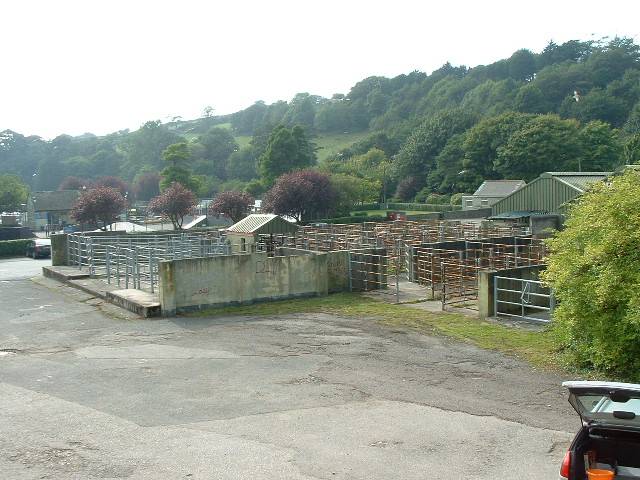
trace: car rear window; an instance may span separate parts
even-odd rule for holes
[[[608,395],[602,394],[588,393],[590,394],[577,394],[575,397],[583,418],[589,421],[594,421],[600,423],[635,426],[640,427],[640,398],[627,394],[618,394],[612,398]]]

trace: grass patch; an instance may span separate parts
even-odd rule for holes
[[[346,148],[368,136],[369,132],[358,132],[356,133],[328,134],[320,134],[312,139],[318,148],[317,154],[318,160],[322,160]],[[235,140],[241,148],[249,145],[252,137],[247,135],[234,135]],[[225,124],[219,124],[215,127],[225,128],[230,130],[232,127],[230,123]]]
[[[312,139],[320,149],[317,152],[318,160],[323,160],[332,155],[337,153],[342,150],[363,139],[371,133],[366,131],[364,132],[333,134],[320,134]]]
[[[251,136],[241,135],[237,135],[239,136],[235,136],[235,140],[238,144],[240,148],[244,147],[249,146],[250,142],[251,142],[252,138]]]
[[[189,316],[206,317],[237,315],[253,315],[268,316],[301,313],[325,313],[358,318],[373,318],[385,325],[402,327],[432,334],[442,335],[486,349],[502,352],[525,360],[535,366],[547,369],[558,369],[559,365],[551,335],[548,331],[537,332],[479,320],[455,313],[433,313],[411,307],[384,303],[380,301],[354,293],[342,293],[318,298],[288,300],[245,306],[220,308],[189,314]]]
[[[368,136],[370,132],[358,132],[356,133],[328,134],[319,134],[312,139],[318,148],[317,154],[318,160],[322,160],[346,148]],[[248,146],[253,136],[243,135],[233,135],[240,148]],[[216,125],[216,127],[225,128],[231,130],[233,126],[229,123]]]

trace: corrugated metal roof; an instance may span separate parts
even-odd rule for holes
[[[587,189],[589,185],[606,179],[613,174],[610,172],[546,172],[546,174],[577,189],[581,192],[583,192]]]
[[[294,224],[285,220],[280,216],[272,214],[252,214],[233,225],[227,229],[228,232],[239,233],[268,234],[272,234],[289,233],[297,230],[297,226]]]
[[[512,193],[527,184],[522,180],[485,180],[478,188],[473,195],[475,196],[494,197],[504,197]]]
[[[567,205],[585,192],[589,184],[604,180],[611,175],[607,172],[545,172],[530,183],[499,201],[492,206],[492,216],[513,211],[534,211],[550,213],[565,213]]]

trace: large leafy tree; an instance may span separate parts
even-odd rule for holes
[[[471,170],[467,169],[463,166],[465,134],[459,134],[451,137],[445,146],[436,158],[436,168],[430,172],[427,178],[427,183],[426,187],[432,192],[437,192],[443,194],[457,192],[473,191],[482,182],[483,178]]]
[[[162,152],[170,145],[181,142],[182,138],[178,135],[171,131],[159,121],[151,121],[144,123],[138,130],[127,135],[121,143],[120,147],[124,152],[124,161],[122,171],[125,178],[130,179],[144,167],[158,169],[162,167]]]
[[[517,80],[525,81],[529,81],[533,80],[536,69],[537,68],[535,55],[530,50],[522,49],[515,52],[508,61],[508,68],[509,76]]]
[[[131,190],[129,184],[120,178],[113,176],[106,176],[97,178],[94,182],[94,186],[104,186],[113,188],[119,191],[120,194],[126,198]]]
[[[623,159],[626,164],[640,164],[640,132],[639,132],[628,139],[623,148]]]
[[[571,209],[564,229],[549,242],[551,252],[548,258],[548,267],[543,276],[553,289],[558,302],[554,315],[553,327],[562,350],[569,354],[572,364],[591,367],[607,373],[636,381],[640,380],[640,253],[640,215],[638,211],[638,199],[640,195],[640,175],[634,171],[628,171],[622,176],[614,177],[611,181],[594,184]]]
[[[494,163],[498,155],[498,149],[507,143],[511,136],[529,124],[536,117],[533,115],[513,112],[509,112],[498,116],[486,118],[469,130],[465,136],[463,146],[464,153],[463,166],[466,171],[485,179],[492,179],[501,178],[500,174],[496,172]]]
[[[255,149],[251,146],[246,146],[232,153],[228,160],[227,167],[227,173],[228,177],[247,181],[257,178],[257,162]]]
[[[135,178],[134,189],[137,199],[147,201],[156,196],[160,193],[159,185],[161,178],[159,174],[154,172],[143,172]]]
[[[296,94],[289,104],[289,108],[283,118],[283,122],[289,125],[301,125],[308,129],[312,129],[314,126],[314,120],[316,112],[316,106],[320,101],[322,97],[315,96],[305,92]]]
[[[181,229],[184,221],[184,217],[189,214],[197,203],[197,199],[193,193],[180,183],[175,182],[170,185],[158,196],[151,200],[148,207],[150,211],[169,218],[175,230]]]
[[[197,163],[199,167],[198,173],[212,175],[223,180],[227,178],[227,168],[229,158],[234,151],[238,150],[239,147],[232,133],[227,129],[219,127],[213,127],[199,138],[199,144],[203,147],[200,153],[201,158]]]
[[[283,174],[297,169],[301,169],[312,166],[316,162],[315,148],[313,144],[307,137],[303,128],[299,126],[289,129],[281,125],[274,129],[270,136],[265,150],[259,159],[259,169],[262,179],[267,183],[271,183],[278,177]]]
[[[338,173],[330,175],[330,180],[336,194],[336,206],[335,210],[338,215],[349,215],[351,211],[357,206],[357,203],[367,203],[379,201],[380,196],[381,185],[379,181],[372,179]]]
[[[578,137],[579,131],[579,123],[574,120],[563,120],[554,115],[547,115],[534,118],[529,124],[512,134],[504,145],[498,149],[493,169],[504,178],[521,178],[527,181],[534,179],[542,172],[552,170],[577,170],[579,160],[582,154],[580,141]]]
[[[74,176],[68,176],[63,179],[58,188],[58,190],[81,190],[93,187],[93,182],[87,179]]]
[[[231,219],[234,223],[239,221],[247,215],[254,203],[254,198],[250,195],[248,193],[235,191],[227,191],[218,194],[215,198],[209,209],[212,214],[223,215]]]
[[[419,182],[418,189],[423,186],[427,176],[436,165],[435,160],[437,156],[444,147],[451,136],[464,132],[474,124],[476,117],[472,114],[459,109],[455,110],[447,110],[429,118],[414,130],[400,150],[393,164],[394,176],[399,180],[411,177]]]
[[[612,171],[623,163],[622,154],[622,146],[616,131],[612,129],[610,125],[601,121],[592,121],[585,125],[581,130],[578,137],[581,149],[579,169],[583,171]]]
[[[0,175],[0,212],[5,211],[14,211],[21,210],[21,205],[26,203],[28,192],[28,188],[17,175]]]
[[[263,202],[263,210],[269,212],[292,217],[300,221],[305,221],[327,215],[335,208],[336,194],[331,183],[329,176],[318,171],[310,169],[306,169],[285,174],[279,177],[272,188],[266,193]]]
[[[99,186],[83,192],[75,203],[72,210],[72,216],[77,222],[95,225],[103,224],[100,226],[104,231],[110,223],[115,222],[118,217],[126,207],[126,202],[124,198],[117,189],[106,186]]]
[[[178,182],[190,190],[197,190],[198,185],[189,167],[191,158],[191,154],[189,149],[189,145],[185,142],[181,142],[167,147],[162,153],[163,158],[169,165],[162,170],[161,175],[161,188],[167,188],[174,183]]]
[[[390,186],[391,164],[383,150],[373,147],[363,154],[352,156],[345,161],[341,160],[341,156],[337,156],[332,159],[325,160],[321,165],[321,170],[334,176],[342,173],[344,178],[340,180],[331,179],[339,192],[342,187],[352,192],[357,190],[356,201],[365,202],[385,200],[386,194]],[[365,184],[368,191],[364,192]]]

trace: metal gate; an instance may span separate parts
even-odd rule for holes
[[[541,281],[508,277],[496,276],[494,279],[494,311],[496,317],[512,317],[546,323],[550,322],[554,307],[554,300],[553,295],[549,288],[543,285]]]

